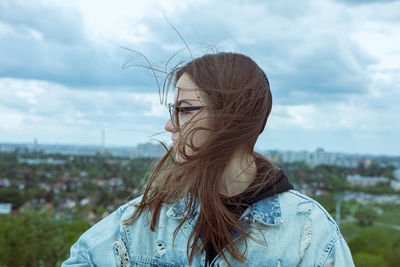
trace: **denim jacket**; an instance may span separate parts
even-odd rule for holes
[[[329,214],[320,204],[308,197],[294,190],[288,191],[256,202],[244,212],[241,218],[250,223],[250,235],[256,239],[248,238],[246,255],[247,261],[243,263],[233,260],[230,255],[226,253],[229,263],[234,266],[354,266],[351,253],[336,224]],[[190,265],[187,258],[187,238],[192,230],[198,213],[194,212],[193,216],[182,227],[178,232],[174,243],[173,238],[174,231],[183,217],[184,203],[183,199],[174,204],[163,206],[154,233],[149,227],[151,216],[144,214],[133,224],[126,226],[121,222],[130,216],[135,209],[132,204],[140,202],[140,197],[124,205],[84,233],[71,248],[70,258],[65,261],[61,266],[200,266],[205,266],[205,253],[196,252],[193,260]],[[244,251],[245,247],[245,240],[237,233],[233,233],[235,242],[238,248]],[[222,256],[218,256],[212,261],[211,266],[229,266]]]

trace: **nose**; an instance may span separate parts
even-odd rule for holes
[[[171,132],[176,132],[177,130],[173,125],[171,119],[169,119],[166,123],[164,127],[166,131]]]

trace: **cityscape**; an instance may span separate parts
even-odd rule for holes
[[[151,143],[149,142],[130,147],[117,146],[91,145],[77,145],[55,144],[39,144],[36,138],[32,144],[27,143],[25,144],[0,143],[0,152],[13,152],[17,151],[22,154],[26,153],[39,152],[46,155],[56,154],[65,155],[72,155],[93,156],[99,154],[117,157],[136,158],[156,158],[162,156],[165,151],[164,147],[159,143]],[[256,148],[255,151],[262,154],[273,162],[286,162],[290,163],[297,162],[303,162],[312,167],[319,165],[332,165],[342,167],[356,168],[361,164],[367,166],[371,165],[373,162],[382,166],[392,165],[400,168],[400,156],[375,155],[369,154],[354,154],[335,152],[330,152],[326,151],[322,148],[318,148],[314,151],[260,150]]]
[[[29,172],[23,175],[35,175],[35,167],[46,166],[50,169],[58,169],[62,166],[67,166],[79,161],[86,161],[95,164],[101,162],[117,168],[123,168],[127,166],[126,171],[132,170],[131,164],[136,161],[140,161],[143,165],[140,169],[147,169],[153,161],[162,156],[165,151],[164,147],[160,144],[149,143],[139,144],[135,147],[116,147],[49,144],[38,144],[36,138],[33,144],[14,144],[4,143],[0,144],[0,154],[5,155],[15,155],[16,164],[25,167],[20,172]],[[79,170],[75,167],[73,173],[67,170],[63,173],[58,172],[57,177],[50,171],[41,174],[42,179],[37,180],[38,184],[33,184],[27,179],[16,179],[11,176],[0,176],[0,188],[14,188],[23,191],[36,186],[41,193],[25,202],[22,207],[33,207],[49,206],[53,209],[58,210],[58,214],[63,214],[63,211],[79,206],[83,207],[89,205],[96,207],[99,201],[98,197],[94,194],[83,195],[78,197],[73,194],[63,194],[63,192],[75,192],[86,184],[105,189],[111,189],[111,192],[121,190],[129,193],[129,186],[132,189],[130,193],[137,195],[142,188],[128,181],[130,176],[121,177],[116,170],[112,176],[97,171],[98,175],[94,176],[86,170]],[[400,192],[400,157],[336,153],[326,152],[321,147],[312,152],[306,151],[280,151],[276,150],[258,151],[273,163],[286,166],[305,164],[310,171],[320,166],[334,166],[349,170],[376,168],[392,170],[379,175],[362,175],[356,172],[351,172],[343,178],[349,186],[364,188],[374,188],[382,186],[386,186],[392,190],[387,192]],[[373,195],[365,193],[358,193],[347,192],[342,196],[347,200],[375,200],[379,202],[390,202],[400,204],[400,194],[389,194]],[[293,180],[297,190],[310,195],[318,195],[329,194],[330,190],[324,190],[325,185],[321,182],[296,184],[297,178]],[[0,203],[0,213],[5,214],[19,211],[11,203]],[[108,203],[105,213],[100,217],[104,217],[115,209],[117,205],[122,204],[121,199],[115,199],[113,203]],[[100,218],[90,211],[87,220],[95,222]],[[49,193],[57,202],[58,206],[54,207],[49,199]],[[144,179],[145,173],[143,172],[143,177],[134,177],[135,181]],[[143,186],[144,182],[139,184]]]
[[[26,248],[19,248],[30,257],[36,257],[32,249],[37,242],[42,242],[39,251],[49,251],[54,254],[46,259],[50,266],[58,265],[67,257],[69,248],[85,230],[114,211],[119,207],[143,192],[148,173],[155,161],[166,152],[162,144],[148,143],[140,144],[134,147],[119,147],[39,144],[36,139],[32,144],[16,144],[4,143],[0,144],[0,229],[6,239],[0,239],[0,245],[12,249],[8,244],[17,243],[18,236],[28,231],[33,235],[31,243],[26,243]],[[381,252],[366,251],[362,244],[369,235],[380,235],[382,240],[374,249],[386,248],[389,255],[386,261],[392,263],[398,260],[396,244],[400,241],[398,218],[400,214],[400,157],[387,156],[334,153],[319,148],[314,151],[280,151],[276,150],[258,151],[285,172],[295,189],[317,200],[334,217],[350,247],[354,257],[360,257],[361,261],[367,252],[371,255],[380,255]],[[13,262],[9,254],[1,255]],[[23,227],[27,222],[35,228]],[[55,239],[53,235],[61,235],[60,239]],[[44,239],[49,241],[43,244]]]

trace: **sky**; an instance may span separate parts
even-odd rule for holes
[[[42,144],[100,144],[103,129],[106,146],[133,146],[139,143],[158,140],[169,142],[170,134],[164,131],[164,125],[169,116],[166,106],[161,104],[156,80],[147,66],[149,62],[155,68],[163,70],[179,62],[187,62],[191,57],[178,31],[195,57],[215,51],[245,53],[261,66],[268,76],[273,96],[273,108],[266,127],[255,146],[260,150],[314,150],[321,147],[327,151],[336,152],[400,156],[400,1],[338,0],[271,1],[267,0],[232,1],[188,0],[184,1],[158,0],[143,1],[129,0],[102,1],[82,0],[0,0],[0,143],[33,143],[35,138]]]

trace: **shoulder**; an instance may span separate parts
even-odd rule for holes
[[[323,266],[330,263],[335,264],[343,263],[343,266],[353,266],[353,264],[350,251],[340,231],[339,227],[331,216],[322,205],[313,199],[295,190],[290,190],[279,195],[280,206],[281,208],[283,228],[293,228],[297,229],[297,236],[299,239],[299,244],[298,248],[303,265],[314,264],[318,266]]]
[[[288,190],[288,191],[263,199],[253,204],[252,210],[255,217],[259,221],[267,225],[279,225],[284,226],[289,223],[292,226],[303,223],[305,219],[309,219],[315,222],[326,224],[326,227],[333,232],[338,232],[339,228],[333,219],[323,206],[313,199],[295,190]]]
[[[133,213],[135,209],[135,204],[139,203],[142,197],[142,195],[122,205],[112,213],[94,225],[83,234],[83,235],[93,239],[97,237],[100,232],[104,237],[104,233],[112,234],[119,231],[120,225],[124,219],[127,219],[129,214]]]
[[[314,220],[322,221],[328,224],[333,231],[340,231],[335,221],[322,205],[315,200],[295,190],[290,190],[284,193],[279,194],[280,205],[284,216],[300,216],[309,217]]]
[[[134,205],[140,201],[142,197],[139,197],[121,206],[112,213],[91,227],[81,235],[74,245],[70,248],[70,257],[64,262],[62,266],[67,266],[85,263],[92,266],[97,264],[94,263],[112,260],[114,257],[112,249],[121,238],[122,224],[123,220],[129,217],[128,214],[133,213],[135,208]]]
[[[301,231],[300,238],[304,238],[306,241],[309,236],[310,238],[310,244],[305,243],[306,246],[311,245],[311,241],[320,245],[334,241],[341,237],[340,229],[339,228],[335,221],[322,205],[313,199],[295,190],[290,190],[279,195],[280,206],[281,210],[283,224],[289,224],[289,227],[294,227]]]

